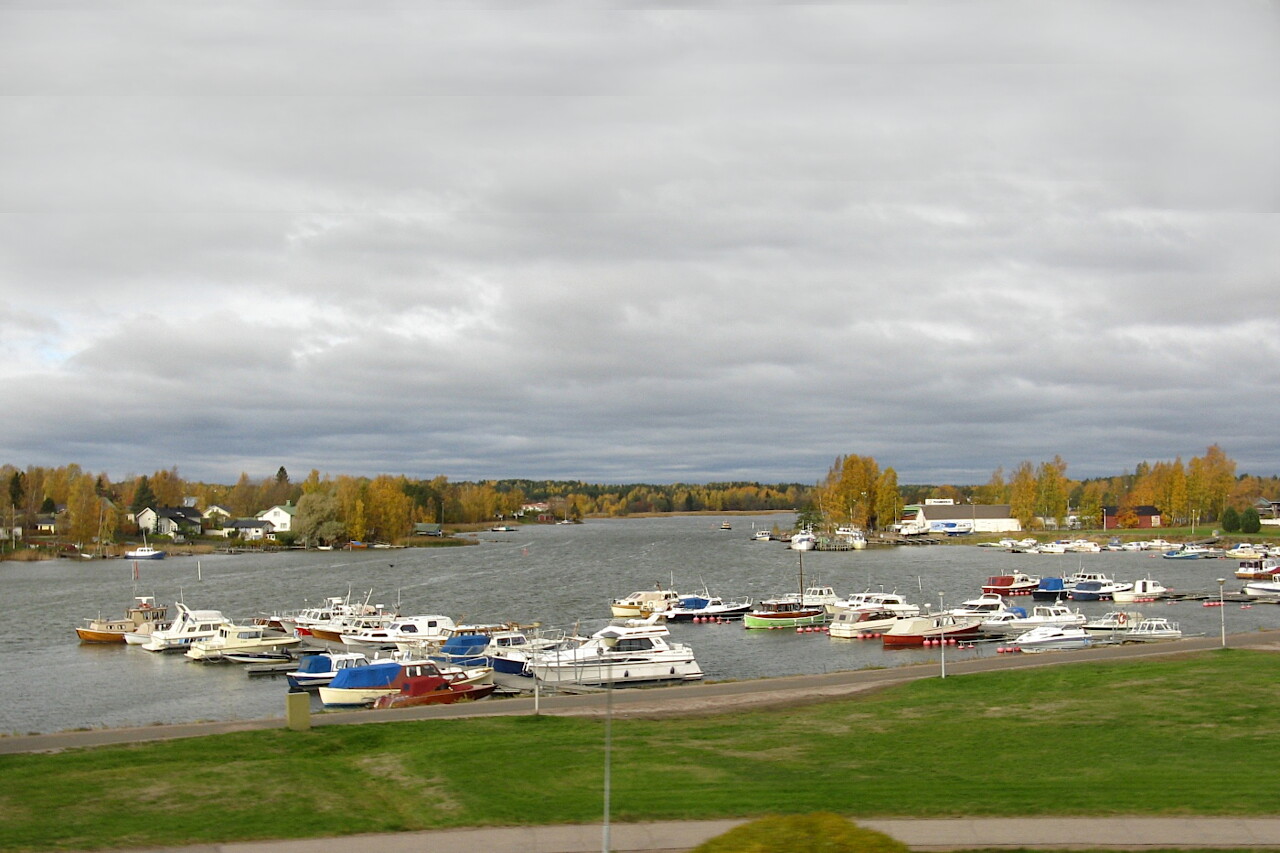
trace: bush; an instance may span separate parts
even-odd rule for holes
[[[1241,520],[1240,516],[1234,508],[1228,507],[1223,512],[1220,519],[1220,523],[1223,531],[1230,533],[1240,532],[1241,528]]]
[[[1261,529],[1261,520],[1259,514],[1255,508],[1249,507],[1240,516],[1240,531],[1247,534],[1253,534],[1258,533]]]
[[[708,841],[694,849],[691,853],[908,853],[906,845],[884,834],[859,827],[839,815],[828,813],[815,813],[806,815],[771,816],[747,823]]]

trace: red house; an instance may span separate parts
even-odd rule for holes
[[[1128,525],[1126,529],[1148,529],[1162,527],[1160,511],[1156,507],[1149,505],[1142,505],[1129,508],[1123,508],[1123,514],[1132,513],[1136,518],[1137,523]],[[1115,506],[1104,506],[1103,511],[1102,526],[1104,530],[1121,528],[1121,522],[1122,508]]]

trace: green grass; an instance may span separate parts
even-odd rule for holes
[[[613,817],[616,821],[748,817],[773,813],[835,812],[853,817],[1017,815],[1251,815],[1259,805],[1241,792],[1275,790],[1280,784],[1271,720],[1280,699],[1280,655],[1233,649],[1152,661],[1101,662],[923,680],[857,698],[789,710],[663,720],[614,718]],[[0,821],[7,850],[90,849],[117,846],[156,846],[489,825],[591,822],[600,820],[603,759],[601,719],[527,717],[319,727],[300,734],[282,729],[46,755],[0,756]]]

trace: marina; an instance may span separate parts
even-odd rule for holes
[[[52,561],[41,563],[0,563],[6,590],[25,620],[8,620],[0,630],[6,654],[0,657],[0,677],[19,688],[0,697],[0,733],[9,734],[283,716],[286,685],[282,664],[201,666],[178,653],[151,653],[121,644],[81,644],[74,630],[89,614],[122,612],[136,596],[152,596],[158,605],[214,609],[240,624],[264,615],[323,605],[328,597],[351,595],[407,613],[447,613],[454,621],[539,623],[587,637],[610,624],[610,602],[642,589],[710,590],[728,600],[761,601],[797,593],[797,554],[781,542],[756,542],[747,528],[790,524],[789,516],[734,517],[734,531],[710,530],[700,517],[589,520],[582,525],[531,525],[467,548],[339,552],[289,552],[169,558],[143,564],[136,581],[129,561]],[[1223,622],[1231,634],[1280,626],[1280,609],[1239,593],[1235,559],[1161,560],[1158,553],[1125,551],[1058,555],[1013,553],[958,544],[879,548],[837,552],[811,551],[803,556],[806,581],[831,587],[842,597],[866,591],[896,592],[920,608],[937,610],[977,596],[988,577],[1021,573],[1048,576],[1092,570],[1126,582],[1157,576],[1171,597],[1140,605],[1146,618],[1167,617],[1187,636],[1217,636]],[[814,632],[744,630],[742,622],[671,622],[671,642],[691,647],[707,682],[900,666],[937,660],[936,647],[896,648]],[[948,661],[996,655],[993,643],[972,643],[946,649]],[[1116,608],[1112,602],[1081,602],[1077,605],[1092,619]]]

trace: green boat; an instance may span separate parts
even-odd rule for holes
[[[744,615],[743,619],[745,628],[797,628],[825,624],[827,620],[825,608],[818,606],[806,606],[795,597],[765,600],[758,609]]]

